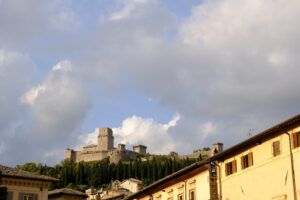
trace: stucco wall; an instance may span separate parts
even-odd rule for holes
[[[61,195],[57,197],[53,197],[51,198],[50,196],[49,200],[83,200],[83,198],[79,196],[64,195]]]
[[[7,191],[9,192],[13,192],[13,200],[19,200],[19,194],[20,192],[28,194],[38,194],[38,200],[48,200],[48,190],[45,188],[44,187],[42,192],[40,189],[41,188],[31,187],[17,186],[7,185],[3,185],[7,187]]]
[[[222,195],[224,200],[242,200],[265,199],[285,199],[290,200],[294,199],[293,195],[293,191],[291,167],[291,163],[289,155],[289,137],[285,134],[284,134],[264,142],[255,146],[224,161],[224,163],[220,163],[222,171],[221,173]],[[300,191],[300,148],[298,148],[293,150],[294,154],[296,182],[298,180],[297,190]],[[253,154],[253,166],[245,169],[241,169],[241,156],[245,155],[251,151]],[[225,164],[235,159],[237,163],[237,172],[229,176],[225,176]],[[272,141],[280,141],[281,155],[274,157],[273,154]],[[290,132],[300,131],[298,128]]]
[[[200,200],[206,200],[210,199],[209,188],[209,173],[208,171],[204,171],[186,180],[186,189],[185,187],[185,183],[182,181],[177,183],[173,185],[162,189],[152,194],[153,198],[153,200],[167,200],[172,198],[173,200],[177,200],[179,194],[183,194],[183,199],[190,199],[189,198],[189,192],[191,189],[195,189],[195,199]],[[149,200],[150,196],[146,196],[142,198],[140,199],[142,200]],[[185,197],[186,194],[186,198]]]
[[[128,181],[125,181],[121,183],[121,187],[126,189],[129,190],[129,191],[134,193],[139,191],[139,186],[137,182],[126,180]]]

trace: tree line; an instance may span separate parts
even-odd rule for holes
[[[33,163],[27,163],[23,165],[18,165],[17,168],[28,171],[57,178],[60,180],[58,183],[52,184],[49,190],[65,187],[69,187],[75,189],[83,191],[88,187],[99,188],[101,187],[108,188],[112,180],[121,180],[132,178],[141,179],[144,185],[148,185],[195,162],[205,159],[200,154],[199,158],[193,159],[185,158],[187,159],[177,159],[176,157],[164,156],[153,156],[151,160],[143,161],[139,157],[136,161],[130,162],[126,162],[110,163],[109,158],[107,158],[97,162],[83,162],[75,163],[67,158],[60,163],[52,167],[45,165]]]

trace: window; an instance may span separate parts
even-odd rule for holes
[[[7,192],[7,196],[6,199],[9,200],[13,200],[13,192],[9,192],[11,191]]]
[[[195,190],[193,189],[189,191],[189,200],[195,200]]]
[[[293,136],[293,144],[294,148],[296,148],[300,146],[300,132],[296,132],[298,133],[294,133]]]
[[[249,167],[253,165],[253,155],[251,151],[250,153],[249,153],[246,155],[241,157],[241,168],[244,169]]]
[[[183,194],[179,194],[178,196],[178,200],[183,200]]]
[[[26,200],[33,200],[33,195],[31,194],[24,194],[23,199]]]
[[[273,155],[274,157],[280,155],[280,141],[275,141],[272,143],[273,149]]]
[[[31,194],[27,193],[19,192],[19,199],[17,200],[38,200],[38,194]]]
[[[234,173],[236,173],[237,169],[236,164],[236,160],[231,161],[233,162],[229,162],[225,164],[225,172],[226,176],[230,175]]]

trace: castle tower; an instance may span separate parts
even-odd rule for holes
[[[99,128],[98,143],[98,150],[103,151],[105,151],[110,150],[114,148],[114,139],[112,130],[109,128]]]

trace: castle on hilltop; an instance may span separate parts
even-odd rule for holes
[[[137,145],[133,147],[133,151],[125,149],[125,144],[118,144],[117,148],[114,147],[114,138],[112,130],[109,128],[99,128],[98,140],[98,144],[94,144],[86,146],[84,146],[82,151],[76,151],[72,149],[66,149],[66,158],[70,159],[75,162],[79,162],[83,161],[88,162],[95,161],[99,161],[105,158],[109,157],[111,163],[116,163],[120,161],[132,161],[136,159],[139,154],[145,154],[147,147],[142,145]]]

